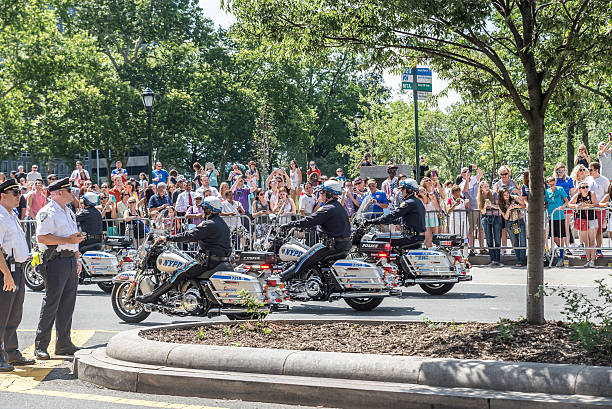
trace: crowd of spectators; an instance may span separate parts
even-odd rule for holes
[[[107,235],[127,234],[128,226],[133,234],[142,236],[147,227],[144,220],[164,220],[172,226],[177,216],[185,218],[189,225],[198,225],[203,219],[202,199],[210,195],[220,197],[223,205],[222,214],[232,229],[252,227],[257,239],[266,234],[272,215],[281,223],[297,217],[310,215],[323,205],[323,195],[318,195],[318,187],[328,179],[334,179],[342,183],[344,188],[339,200],[351,217],[365,201],[366,217],[374,217],[388,213],[401,205],[402,197],[398,190],[399,182],[409,176],[398,172],[398,166],[390,162],[386,164],[387,178],[379,184],[375,179],[347,178],[339,167],[332,178],[322,174],[315,161],[310,161],[304,173],[293,159],[287,169],[276,168],[264,180],[253,160],[245,168],[235,163],[225,179],[212,163],[193,163],[193,176],[186,177],[173,169],[167,171],[158,161],[152,171],[152,181],[142,172],[137,179],[130,177],[120,161],[116,162],[108,183],[94,184],[80,161],[70,177],[75,195],[72,205],[77,212],[82,205],[80,199],[86,192],[96,192],[99,198],[98,209],[105,220],[104,229]],[[418,171],[422,172],[418,196],[427,211],[425,223],[425,246],[431,248],[433,235],[440,233],[460,234],[472,252],[488,253],[491,266],[500,266],[502,253],[513,247],[517,266],[526,266],[526,210],[529,205],[529,172],[524,171],[521,178],[513,178],[511,167],[501,165],[491,183],[483,179],[484,171],[473,164],[463,168],[454,180],[440,181],[438,169],[428,165],[423,156]],[[612,197],[609,177],[612,172],[611,138],[599,144],[598,161],[592,160],[583,144],[579,147],[571,174],[563,162],[556,165],[551,176],[543,178],[548,221],[546,227],[552,244],[558,247],[557,265],[562,266],[564,257],[572,251],[580,252],[586,259],[586,267],[593,266],[595,258],[603,256],[601,251],[603,232],[612,227],[608,222],[606,208],[610,207]],[[52,174],[44,181],[35,164],[26,175],[23,165],[11,174],[21,186],[23,194],[20,204],[15,210],[22,220],[32,220],[47,201],[46,185],[57,178]],[[368,152],[357,168],[377,165]],[[577,238],[585,250],[575,250],[578,243]],[[0,173],[0,182],[7,176]],[[389,226],[393,232],[398,226]]]

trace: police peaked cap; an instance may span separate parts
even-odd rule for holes
[[[17,188],[19,188],[19,186],[16,181],[12,178],[10,178],[1,184],[0,185],[0,193],[6,193],[10,190]]]
[[[56,191],[62,189],[70,189],[71,185],[68,177],[61,179],[55,181],[48,186],[48,191],[51,192]]]

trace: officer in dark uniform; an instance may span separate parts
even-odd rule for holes
[[[182,233],[166,237],[162,236],[156,239],[156,243],[162,243],[166,241],[181,242],[197,242],[202,252],[201,262],[194,262],[184,267],[173,275],[172,279],[165,283],[148,295],[135,298],[140,302],[151,303],[170,290],[181,276],[208,278],[216,271],[233,271],[233,267],[229,262],[232,251],[230,231],[226,223],[220,216],[222,205],[220,199],[210,195],[203,202],[203,207],[206,219],[195,228]]]
[[[14,365],[29,365],[36,362],[32,359],[25,359],[18,349],[18,340],[16,331],[21,321],[25,289],[22,267],[28,259],[28,248],[24,232],[13,210],[19,203],[21,195],[20,188],[14,179],[8,179],[0,185],[0,372],[8,372],[14,370]]]
[[[79,248],[80,252],[83,252],[87,250],[98,250],[102,248],[103,238],[103,219],[101,213],[95,207],[98,201],[98,195],[92,192],[89,192],[84,194],[82,198],[84,207],[82,211],[78,214],[76,216],[77,223],[82,233],[86,235],[85,239],[80,243]]]
[[[72,355],[79,349],[72,343],[70,333],[78,284],[78,275],[80,266],[77,260],[80,255],[78,247],[80,242],[85,238],[78,231],[75,215],[67,205],[73,201],[74,195],[71,189],[69,178],[63,178],[49,185],[50,201],[37,213],[37,238],[40,248],[44,251],[42,262],[39,267],[45,282],[45,295],[43,299],[38,327],[35,340],[35,354],[38,359],[50,359],[47,349],[51,339],[51,333],[54,322],[56,329],[56,340],[55,355]]]
[[[386,215],[373,219],[364,221],[365,224],[381,224],[394,223],[398,218],[401,222],[403,237],[391,240],[392,246],[398,248],[419,248],[425,239],[424,234],[426,230],[425,225],[425,218],[426,212],[423,203],[414,194],[419,191],[419,186],[415,180],[410,178],[401,181],[399,186],[403,195],[404,199],[398,208]]]
[[[325,196],[325,205],[311,215],[300,220],[291,222],[281,226],[281,229],[298,228],[308,228],[317,227],[317,231],[326,235],[325,244],[319,243],[312,247],[295,263],[289,268],[281,273],[281,280],[287,281],[296,276],[301,276],[326,257],[334,257],[341,258],[348,254],[351,247],[350,237],[351,233],[351,228],[348,215],[345,209],[337,199],[342,192],[342,185],[333,179],[323,185],[322,192]]]

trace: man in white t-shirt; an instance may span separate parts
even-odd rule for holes
[[[610,184],[610,180],[604,176],[600,175],[600,171],[601,167],[599,162],[592,162],[589,166],[589,171],[590,175],[584,180],[589,184],[589,189],[594,192],[598,203],[601,202],[608,190]],[[594,210],[598,221],[598,228],[596,234],[596,241],[597,247],[601,247],[602,243],[602,224],[605,210]],[[597,258],[603,257],[601,250],[597,250]]]
[[[70,177],[70,181],[74,186],[79,187],[87,180],[90,180],[90,176],[87,170],[83,169],[83,165],[81,161],[77,161],[76,164],[76,168],[72,173]]]
[[[612,144],[612,131],[608,136],[608,141],[603,141],[598,144],[598,160],[601,166],[600,173],[605,177],[612,180],[612,150],[610,149]]]
[[[245,212],[240,202],[235,200],[234,201],[234,196],[233,191],[229,190],[225,192],[225,200],[222,201],[222,208],[221,215],[226,223],[230,229],[234,229],[241,225],[241,220],[240,215],[245,214]]]
[[[316,198],[313,193],[313,188],[310,182],[307,182],[304,186],[304,190],[301,194],[299,202],[299,211],[302,216],[307,216],[312,214],[314,207],[316,203]]]
[[[31,170],[32,171],[28,173],[26,177],[26,181],[28,182],[32,181],[33,182],[37,180],[38,179],[42,179],[42,175],[38,172],[38,166],[36,165],[32,165]]]

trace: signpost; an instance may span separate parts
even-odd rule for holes
[[[415,68],[402,72],[402,90],[413,90],[414,111],[415,121],[415,180],[419,183],[420,175],[419,139],[418,132],[418,100],[425,100],[432,92],[432,71],[428,68]]]

